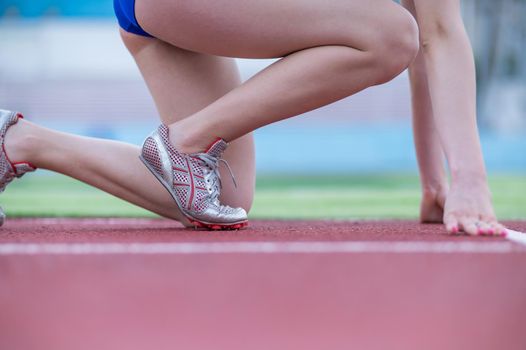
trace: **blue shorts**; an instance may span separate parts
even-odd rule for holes
[[[122,29],[128,32],[147,37],[153,37],[149,34],[140,27],[135,16],[135,0],[113,0],[114,10],[120,26]]]

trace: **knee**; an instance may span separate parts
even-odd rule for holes
[[[417,23],[411,14],[404,9],[400,8],[387,22],[383,24],[378,32],[377,46],[372,51],[377,74],[377,84],[382,84],[391,80],[402,72],[412,63],[419,51],[419,35]]]
[[[220,202],[231,207],[239,207],[244,209],[248,214],[252,207],[254,199],[254,194],[255,190],[254,187],[243,188],[235,191],[223,191],[221,194]]]
[[[244,209],[247,213],[250,213],[251,210],[253,205],[254,199],[254,191],[251,191],[251,192],[243,196],[244,197],[240,199],[238,207],[240,207]]]

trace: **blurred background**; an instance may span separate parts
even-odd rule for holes
[[[114,138],[139,144],[146,132],[157,124],[156,111],[132,59],[120,42],[111,0],[0,0],[0,7],[0,105],[4,108],[21,110],[34,121],[53,127],[87,135]],[[257,131],[258,168],[260,172],[301,172],[310,167],[310,157],[327,163],[318,167],[332,172],[411,171],[416,170],[411,137],[409,94],[407,75],[403,74],[389,84],[369,89],[353,97],[289,121]],[[514,0],[495,1],[463,0],[465,20],[474,48],[478,69],[479,105],[479,119],[488,167],[492,171],[526,171],[526,51],[526,1]],[[238,60],[243,78],[247,78],[271,62],[267,60]]]
[[[111,0],[0,0],[0,107],[19,110],[33,121],[56,129],[92,136],[116,139],[137,144],[158,124],[155,107],[132,59],[120,41],[117,22],[114,18]],[[312,158],[318,165],[316,172],[328,172],[313,175],[338,177],[353,176],[355,180],[373,174],[393,175],[408,174],[411,184],[416,183],[417,170],[413,146],[410,116],[410,99],[407,73],[403,73],[388,84],[371,88],[345,100],[278,124],[256,131],[257,167],[264,185],[265,176],[294,175],[312,171]],[[464,20],[474,48],[478,78],[478,118],[486,162],[490,174],[511,176],[522,181],[513,182],[525,195],[526,187],[523,181],[526,171],[526,0],[463,0],[462,4]],[[238,60],[242,77],[246,79],[268,65],[273,60]]]

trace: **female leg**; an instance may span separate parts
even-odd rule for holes
[[[413,128],[415,147],[419,168],[422,193],[422,199],[420,205],[420,221],[424,223],[443,223],[444,208],[448,187],[447,175],[444,166],[444,154],[439,136],[436,129],[430,95],[423,50],[419,50],[418,54],[408,70],[409,72],[412,102]],[[416,18],[416,14],[413,2],[411,0],[401,2]]]
[[[405,69],[415,56],[418,47],[416,27],[410,15],[399,6],[388,0],[378,0],[371,2],[341,0],[328,3],[315,0],[306,1],[226,1],[199,0],[187,2],[164,0],[136,0],[136,16],[143,29],[161,40],[192,51],[224,56],[261,58],[284,57],[242,85],[186,119],[170,126],[171,137],[178,149],[186,153],[201,151],[217,137],[230,141],[260,127],[330,103],[373,85],[388,81]]]
[[[120,30],[123,41],[135,60],[154,99],[160,115],[161,121],[165,124],[171,124],[181,120],[193,114],[240,85],[240,80],[237,67],[232,59],[187,51],[157,39],[147,38]],[[255,181],[255,162],[254,143],[252,134],[247,134],[231,143],[224,156],[234,173],[238,174],[236,178],[237,188],[228,181],[223,181],[223,189],[221,195],[221,201],[233,207],[241,207],[248,211],[251,207],[253,200]],[[220,168],[221,176],[225,178],[229,176],[226,168]]]
[[[306,1],[221,1],[201,0],[186,2],[163,0],[137,0],[136,5],[136,16],[141,27],[150,34],[166,42],[191,51],[223,56],[250,57],[257,58],[284,57],[245,83],[189,117],[171,124],[168,131],[162,128],[147,141],[144,148],[147,162],[154,173],[169,188],[175,177],[193,173],[191,169],[200,165],[185,154],[202,152],[217,139],[232,141],[259,127],[314,109],[355,93],[367,87],[388,81],[405,69],[415,56],[418,48],[416,28],[412,16],[390,0],[378,0],[366,3],[356,0],[344,0],[327,3],[314,0]],[[191,180],[172,185],[172,196],[192,209],[196,184]],[[176,158],[180,165],[162,165],[160,153]],[[178,186],[182,186],[192,194],[177,196]],[[178,168],[179,173],[168,174],[170,167]],[[196,175],[200,178],[209,174],[204,170]],[[201,186],[201,190],[217,193]],[[188,170],[180,169],[184,165]]]
[[[137,17],[147,31],[163,41],[186,50],[216,55],[250,57],[285,57],[240,87],[233,90],[190,116],[170,125],[170,137],[175,140],[176,147],[186,153],[203,151],[217,137],[232,141],[259,127],[318,107],[352,94],[369,86],[387,81],[401,72],[412,60],[417,50],[416,27],[411,16],[390,0],[379,0],[365,4],[357,0],[331,2],[328,7],[324,2],[312,1],[298,3],[294,1],[264,2],[195,1],[182,3],[165,0],[137,2]],[[73,168],[63,172],[81,177]],[[50,169],[62,167],[48,164]],[[154,78],[149,84],[151,89],[155,83]],[[142,68],[144,75],[148,69]]]
[[[46,129],[24,120],[20,121],[8,129],[5,140],[6,152],[12,162],[29,162],[39,168],[52,170],[75,178],[160,215],[178,220],[189,225],[167,192],[151,175],[139,160],[140,148],[136,146],[113,141],[82,137]],[[241,82],[233,60],[194,53],[174,47],[153,38],[146,38],[122,31],[123,40],[136,60],[149,86],[163,121],[167,123],[183,118],[213,101],[228,92]],[[242,207],[247,211],[251,208],[255,179],[253,141],[251,134],[233,142],[225,156],[238,176],[238,188],[234,189],[226,180],[221,199],[228,205]]]
[[[505,232],[504,227],[498,223],[493,211],[477,129],[476,118],[476,104],[475,69],[471,47],[461,18],[459,0],[436,1],[418,0],[406,0],[402,3],[415,15],[420,29],[421,50],[410,70],[413,99],[413,110],[417,155],[419,160],[423,190],[422,219],[437,220],[436,215],[443,210],[443,220],[449,232],[456,232],[460,229],[470,234],[488,234]],[[451,175],[451,188],[449,191],[442,160],[443,151],[446,155]]]

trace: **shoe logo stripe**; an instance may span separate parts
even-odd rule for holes
[[[190,165],[188,159],[185,158],[186,163],[188,168],[188,173],[190,177],[190,195],[188,201],[188,210],[191,210],[192,203],[193,203],[195,188],[193,173],[192,173]]]

